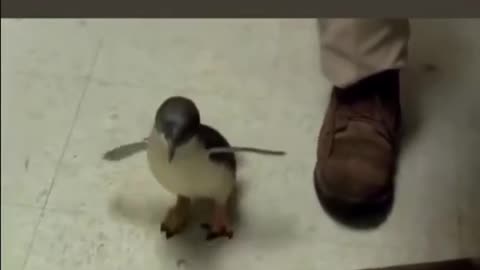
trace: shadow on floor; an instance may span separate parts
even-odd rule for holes
[[[287,245],[295,240],[294,226],[296,221],[288,217],[268,216],[256,218],[254,222],[245,221],[243,217],[240,204],[248,182],[238,179],[237,190],[231,208],[231,213],[234,230],[234,235],[232,239],[221,238],[211,241],[206,241],[206,232],[201,228],[201,224],[209,220],[212,210],[211,201],[201,200],[193,202],[191,213],[191,222],[184,232],[167,240],[160,230],[160,225],[168,209],[168,205],[159,198],[144,198],[136,200],[118,195],[110,201],[110,211],[113,216],[131,224],[134,224],[156,235],[156,250],[159,259],[173,258],[176,262],[174,267],[179,269],[188,268],[190,264],[195,264],[194,268],[203,269],[216,269],[219,261],[216,255],[221,254],[220,250],[229,248],[234,243],[247,241],[251,244],[260,245],[267,247],[275,247]]]
[[[435,262],[416,264],[397,266],[388,267],[380,268],[376,268],[364,269],[367,270],[480,270],[480,263],[478,259],[470,258],[466,258],[464,259],[451,260],[447,261]]]
[[[401,79],[402,90],[401,92],[403,125],[402,140],[402,148],[406,148],[411,141],[415,139],[415,134],[419,133],[425,120],[430,117],[424,113],[431,111],[425,109],[433,100],[439,97],[444,100],[446,105],[452,100],[456,93],[456,89],[445,89],[441,87],[435,87],[445,83],[449,84],[453,81],[457,81],[460,88],[462,75],[469,69],[467,54],[457,52],[468,51],[469,42],[462,37],[456,28],[452,27],[448,22],[432,20],[415,20],[411,22],[411,38],[409,52],[409,61],[406,68],[403,71]],[[442,88],[442,92],[438,91]]]

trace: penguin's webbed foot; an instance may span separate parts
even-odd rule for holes
[[[233,238],[233,231],[230,229],[226,227],[222,227],[218,229],[213,229],[211,225],[206,223],[204,224],[202,224],[201,227],[207,231],[206,240],[209,241],[219,238],[225,237],[229,239]]]
[[[176,205],[169,210],[165,218],[161,224],[160,231],[165,233],[167,239],[168,239],[179,233],[183,231],[186,226],[188,222],[188,216],[189,212],[190,200],[187,198],[179,196],[177,199]]]
[[[229,239],[233,238],[233,233],[228,216],[227,208],[219,205],[214,205],[214,211],[213,215],[212,222],[208,224],[202,224],[202,228],[207,231],[206,240],[210,241],[218,238],[225,237]]]

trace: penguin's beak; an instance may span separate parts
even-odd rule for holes
[[[167,144],[168,158],[168,162],[171,163],[175,157],[176,151],[179,145],[181,145],[181,139],[184,134],[183,135],[183,130],[184,130],[183,126],[180,124],[172,123],[174,124],[165,124],[165,126],[163,129],[164,138]]]
[[[168,161],[171,163],[173,159],[175,154],[176,146],[173,142],[170,141],[168,144]]]
[[[179,135],[179,131],[178,126],[174,125],[169,125],[164,130],[164,138],[167,145],[168,157],[168,162],[171,163],[174,158],[176,150],[178,144],[177,143]]]

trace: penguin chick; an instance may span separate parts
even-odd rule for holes
[[[208,231],[207,240],[225,236],[231,238],[233,234],[227,209],[228,202],[234,190],[237,166],[234,152],[209,153],[211,148],[230,148],[229,143],[217,130],[201,123],[199,111],[192,100],[182,97],[170,97],[157,110],[153,127],[147,141],[147,155],[149,166],[156,180],[168,191],[177,195],[177,204],[170,209],[162,224],[161,229],[168,238],[182,231],[187,222],[188,216],[188,206],[191,199],[202,198],[212,199],[214,203],[213,216],[210,223],[205,227]]]

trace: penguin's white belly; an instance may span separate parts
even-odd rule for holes
[[[192,198],[211,198],[224,203],[228,198],[233,188],[235,177],[234,173],[222,164],[212,162],[209,158],[207,150],[195,139],[177,148],[174,158],[171,163],[168,160],[168,154],[167,146],[162,137],[153,130],[148,142],[147,156],[150,168],[154,176],[161,185],[167,190],[172,193]]]

